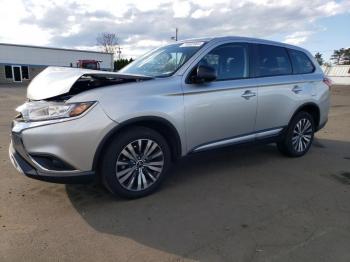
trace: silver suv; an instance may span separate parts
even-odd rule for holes
[[[145,196],[159,187],[171,162],[188,154],[224,146],[258,142],[276,142],[279,150],[287,156],[296,157],[302,156],[309,150],[315,133],[327,123],[330,95],[330,83],[309,52],[299,47],[263,40],[239,37],[216,38],[187,40],[161,47],[146,54],[117,73],[80,69],[49,67],[41,73],[30,83],[27,93],[28,101],[16,109],[20,113],[13,122],[10,157],[15,167],[29,177],[47,181],[66,183],[87,181],[99,177],[108,190],[115,194],[130,198]]]

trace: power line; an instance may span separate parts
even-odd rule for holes
[[[116,53],[118,54],[118,60],[122,59],[121,58],[121,54],[122,52],[121,49],[123,49],[119,46],[118,45]]]
[[[175,32],[175,36],[172,36],[171,39],[177,41],[178,41],[178,28],[176,28]]]

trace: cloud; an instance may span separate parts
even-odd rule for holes
[[[189,2],[185,1],[174,1],[172,8],[173,8],[174,16],[172,17],[177,18],[183,18],[187,17],[190,13],[191,9],[191,6]]]
[[[179,39],[199,37],[231,35],[236,35],[266,38],[274,38],[277,34],[288,43],[299,44],[304,43],[311,37],[313,32],[320,30],[315,21],[322,18],[347,12],[350,8],[350,2],[346,0],[340,1],[314,0],[288,0],[284,1],[270,0],[244,0],[240,1],[220,0],[190,0],[186,1],[156,0],[152,1],[138,0],[119,1],[99,0],[52,1],[36,0],[0,0],[3,6],[7,6],[0,11],[0,20],[4,26],[0,27],[0,41],[4,41],[64,47],[79,47],[96,48],[96,36],[102,32],[112,32],[117,34],[125,56],[135,56],[161,44],[171,41],[170,37],[174,35],[175,28],[179,27]]]
[[[212,9],[206,10],[199,9],[195,11],[194,11],[191,16],[192,18],[197,19],[205,17],[207,17],[211,14],[213,10]]]
[[[296,32],[292,34],[286,36],[285,40],[283,41],[286,43],[295,45],[299,45],[303,43],[307,40],[309,36],[313,34],[313,32],[307,31],[302,31],[300,32]]]

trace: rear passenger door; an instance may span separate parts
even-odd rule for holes
[[[269,130],[277,130],[289,124],[291,112],[295,110],[296,104],[298,104],[298,99],[295,92],[300,81],[300,77],[293,75],[293,71],[292,66],[287,49],[283,47],[263,44],[254,44],[254,76],[257,81],[258,87],[258,98],[257,115],[255,127],[255,131],[257,132]]]
[[[316,91],[318,86],[323,80],[323,74],[318,73],[314,74],[316,69],[313,63],[309,57],[303,52],[298,50],[292,49],[288,49],[289,54],[293,68],[293,74],[298,75],[301,82],[297,84],[294,90],[300,102],[307,100],[311,101],[310,100],[311,97],[316,96]]]

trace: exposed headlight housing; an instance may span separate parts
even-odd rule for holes
[[[80,115],[90,108],[95,102],[68,103],[58,102],[38,101],[33,102],[27,102],[15,109],[17,112],[21,113],[22,117],[24,121],[40,121],[57,119],[64,118],[75,117]]]

